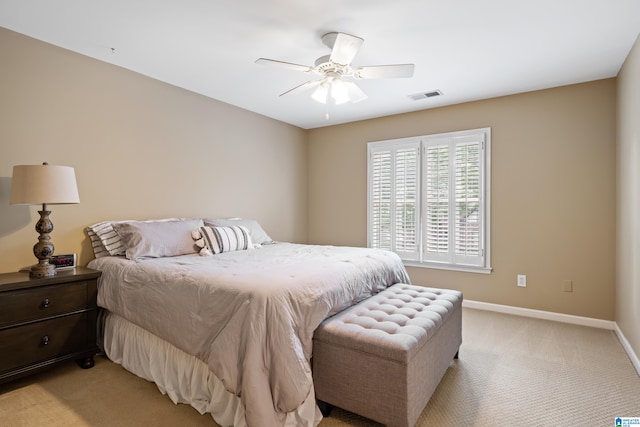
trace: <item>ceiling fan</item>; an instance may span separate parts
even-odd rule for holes
[[[281,94],[281,96],[303,92],[311,88],[316,87],[311,97],[320,103],[327,103],[330,95],[336,104],[341,104],[349,101],[355,103],[363,100],[368,97],[356,84],[353,80],[389,78],[408,78],[413,76],[414,64],[402,64],[352,67],[351,63],[363,42],[362,38],[339,32],[331,32],[322,36],[322,42],[331,49],[331,54],[320,57],[315,61],[314,66],[308,66],[259,57],[255,62],[260,64],[271,65],[321,76],[317,79],[308,81]]]

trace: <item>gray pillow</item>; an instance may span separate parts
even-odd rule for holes
[[[123,245],[120,237],[115,231],[112,225],[116,223],[133,222],[149,222],[172,221],[179,221],[184,219],[178,218],[167,218],[165,219],[158,219],[141,221],[129,220],[107,221],[100,222],[87,227],[86,229],[94,250],[94,254],[96,258],[107,256],[125,256],[125,248]]]
[[[120,237],[128,259],[135,260],[145,257],[168,257],[194,253],[198,250],[191,237],[191,231],[195,230],[204,225],[202,219],[184,219],[186,220],[150,222],[135,221],[111,224],[115,231]]]

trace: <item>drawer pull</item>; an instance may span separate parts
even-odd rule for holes
[[[41,306],[43,308],[48,308],[50,304],[50,300],[47,298],[42,301]]]
[[[42,346],[46,346],[48,345],[50,340],[48,336],[46,334],[41,340],[41,344]]]

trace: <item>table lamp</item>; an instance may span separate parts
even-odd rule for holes
[[[39,234],[38,241],[33,248],[33,252],[39,263],[31,267],[30,277],[38,278],[56,276],[55,266],[49,262],[54,250],[54,246],[51,242],[50,234],[53,230],[53,224],[49,218],[50,212],[47,208],[47,204],[79,204],[79,198],[74,169],[67,166],[49,165],[45,162],[41,165],[18,165],[13,167],[13,173],[11,189],[10,204],[15,205],[23,205],[42,204],[42,209],[39,213],[41,217],[34,228]]]

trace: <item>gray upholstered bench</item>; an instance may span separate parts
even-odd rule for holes
[[[325,320],[314,333],[312,365],[316,398],[320,403],[336,406],[390,426],[406,427],[414,425],[453,359],[457,357],[462,340],[461,333],[461,314],[462,292],[424,287],[404,284],[397,284]]]

